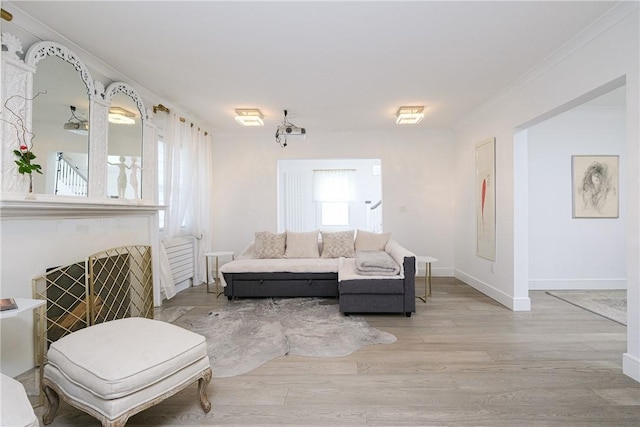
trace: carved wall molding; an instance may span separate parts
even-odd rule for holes
[[[85,65],[73,51],[65,46],[55,42],[49,41],[44,41],[33,44],[28,50],[25,56],[25,64],[36,67],[40,61],[50,56],[56,56],[71,64],[80,75],[87,87],[89,96],[96,95],[104,98],[104,94],[98,94],[95,89],[94,82],[88,69]]]
[[[145,108],[142,100],[135,89],[126,83],[122,82],[112,82],[107,88],[105,92],[105,99],[109,105],[111,103],[112,99],[116,94],[121,93],[125,94],[132,98],[135,102],[142,118],[143,122],[147,119],[147,112]]]
[[[36,42],[28,48],[22,60],[23,46],[19,38],[8,32],[2,32],[1,39],[3,48],[2,59],[0,114],[5,118],[3,104],[10,96],[19,95],[28,99],[33,96],[33,79],[40,61],[49,57],[56,57],[71,64],[78,73],[86,86],[89,99],[89,150],[88,195],[89,199],[113,202],[108,197],[107,185],[108,133],[108,114],[113,96],[121,92],[133,99],[140,113],[142,120],[142,197],[148,201],[157,201],[156,152],[156,128],[150,119],[150,113],[146,109],[142,98],[134,87],[124,82],[113,82],[106,87],[102,82],[93,80],[89,69],[75,52],[64,45],[51,41]],[[17,173],[13,151],[18,145],[15,130],[4,122],[0,122],[0,135],[2,139],[2,153],[1,193],[25,193],[28,188],[28,178]],[[25,101],[19,107],[26,125],[31,129],[33,108],[31,102]]]

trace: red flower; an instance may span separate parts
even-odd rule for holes
[[[28,150],[28,149],[27,145],[23,144],[20,145],[20,150],[22,153],[26,153]]]

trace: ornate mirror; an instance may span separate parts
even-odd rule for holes
[[[106,101],[109,102],[107,153],[107,193],[110,198],[141,199],[142,162],[143,146],[143,122],[145,114],[145,110],[141,100],[135,91],[125,83],[113,83],[106,89]]]
[[[89,167],[88,151],[89,143],[89,116],[90,94],[94,93],[93,82],[86,67],[77,58],[75,54],[63,46],[53,42],[41,42],[30,48],[25,59],[27,63],[36,67],[33,76],[33,95],[40,93],[34,100],[32,106],[32,128],[35,135],[33,149],[42,168],[42,175],[34,174],[34,192],[39,193],[73,196],[87,196]]]

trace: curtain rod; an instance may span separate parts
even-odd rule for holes
[[[9,12],[4,9],[1,9],[1,18],[7,21],[12,21],[13,17],[13,15]]]
[[[170,109],[166,107],[162,104],[158,104],[158,105],[153,106],[153,110],[154,114],[158,112],[158,111],[162,111],[168,113],[170,113]]]
[[[153,110],[154,114],[158,112],[158,111],[162,111],[168,113],[170,113],[170,109],[161,104],[160,104],[153,106]],[[183,117],[179,117],[180,122],[185,123],[186,123],[187,119]],[[208,136],[208,132],[206,130],[203,135]],[[195,125],[192,123],[190,123],[190,127],[192,127]],[[200,127],[198,127],[198,131],[202,131]]]

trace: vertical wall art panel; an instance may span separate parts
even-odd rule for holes
[[[496,218],[495,193],[495,138],[491,138],[476,145],[476,204],[477,238],[477,256],[495,261],[496,249],[496,245],[495,222]]]
[[[573,218],[619,218],[619,197],[618,184],[619,156],[611,155],[588,156],[580,155],[573,155],[572,160],[573,214]]]

